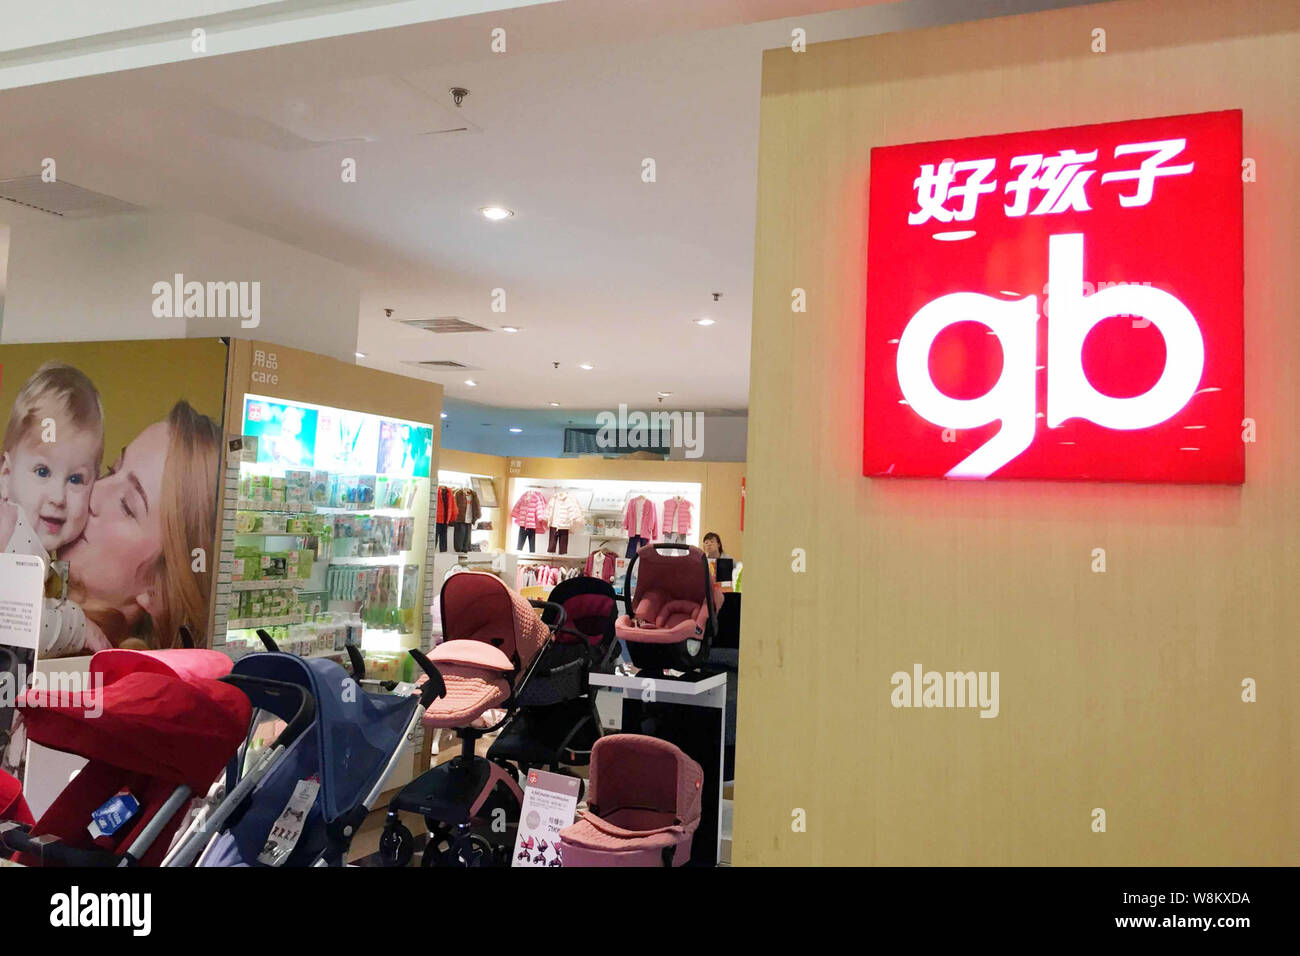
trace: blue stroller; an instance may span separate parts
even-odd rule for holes
[[[446,689],[437,671],[419,651],[411,652],[430,678],[417,693],[404,696],[367,693],[360,688],[365,669],[358,651],[349,646],[353,675],[333,661],[273,652],[251,654],[237,661],[226,681],[242,689],[263,713],[255,713],[244,746],[231,762],[226,775],[224,796],[210,813],[197,819],[173,848],[164,866],[186,866],[196,859],[202,867],[311,866],[343,866],[353,838],[405,748],[426,707]],[[289,724],[266,750],[249,752],[253,731],[270,714]],[[284,839],[285,829],[293,832],[297,839]]]

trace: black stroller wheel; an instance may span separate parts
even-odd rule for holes
[[[385,866],[396,867],[406,867],[410,862],[414,853],[414,837],[408,828],[400,822],[386,826],[380,838],[379,849],[381,860]]]
[[[480,834],[471,834],[464,837],[457,838],[444,850],[439,851],[432,849],[426,851],[426,856],[432,856],[431,862],[425,862],[427,866],[460,868],[492,866],[496,858],[492,844],[488,839]]]
[[[479,834],[472,834],[461,846],[458,851],[460,865],[466,867],[477,867],[492,866],[496,863],[497,857],[496,852],[491,842],[485,837]]]

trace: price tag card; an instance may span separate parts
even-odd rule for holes
[[[560,866],[559,831],[572,824],[575,818],[581,782],[578,778],[539,770],[530,770],[527,775],[524,798],[512,861],[513,866]]]

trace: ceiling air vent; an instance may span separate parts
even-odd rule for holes
[[[481,371],[482,368],[452,360],[435,360],[421,361],[409,360],[404,363],[426,368],[433,369],[445,369],[460,370]]]
[[[446,334],[472,332],[490,332],[490,329],[468,322],[459,317],[451,316],[444,316],[425,319],[401,320],[401,324],[424,330],[436,334]]]
[[[141,211],[138,207],[112,197],[85,189],[64,181],[44,182],[39,174],[15,179],[0,181],[0,198],[45,213],[68,219],[82,219],[100,216]]]

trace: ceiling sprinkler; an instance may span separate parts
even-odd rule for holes
[[[450,88],[450,92],[453,99],[454,104],[457,108],[461,107],[466,96],[468,96],[470,91],[465,88],[457,86]]]

